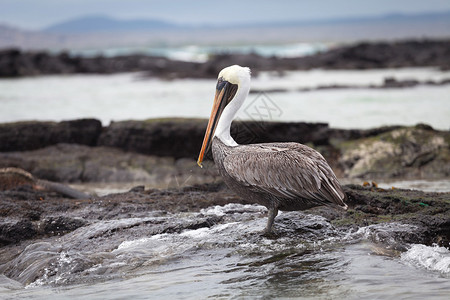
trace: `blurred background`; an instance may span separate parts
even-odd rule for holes
[[[313,3],[304,1],[194,1],[169,1],[70,0],[66,1],[42,0],[1,0],[0,5],[0,98],[0,122],[31,120],[63,120],[90,117],[100,119],[105,126],[112,121],[166,117],[205,117],[209,115],[214,88],[214,80],[222,67],[234,64],[250,66],[253,72],[252,99],[256,99],[259,92],[264,92],[281,108],[281,114],[270,116],[270,120],[324,122],[335,128],[370,128],[385,125],[412,125],[422,122],[439,129],[448,129],[450,125],[450,73],[449,69],[450,1],[378,1],[374,2],[321,0]],[[249,114],[241,114],[240,119],[250,119]]]

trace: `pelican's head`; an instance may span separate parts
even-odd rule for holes
[[[219,73],[216,87],[216,91],[212,110],[197,163],[200,167],[205,154],[211,146],[212,140],[218,126],[221,134],[224,130],[228,130],[225,134],[229,134],[229,126],[235,114],[242,104],[248,94],[250,85],[250,69],[246,67],[242,67],[237,65],[233,65],[225,68]]]

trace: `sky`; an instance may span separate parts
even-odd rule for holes
[[[225,24],[262,22],[296,20],[320,20],[350,17],[371,16],[377,16],[392,13],[414,14],[428,12],[450,11],[450,0],[379,0],[375,1],[355,0],[316,0],[312,1],[300,0],[200,0],[62,0],[0,0],[0,23],[16,26],[25,29],[38,30],[53,24],[75,18],[88,15],[104,15],[122,19],[159,19],[184,24],[210,24],[214,25]]]

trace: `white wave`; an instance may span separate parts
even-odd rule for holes
[[[236,224],[237,223],[228,223],[224,224],[219,224],[214,226],[210,228],[206,227],[190,230],[186,230],[180,233],[180,236],[195,239],[201,239],[217,233],[221,232],[227,228]]]
[[[407,263],[415,266],[420,268],[424,268],[431,271],[436,271],[442,274],[446,275],[450,275],[450,251],[444,247],[440,247],[436,245],[432,246],[427,246],[420,244],[414,244],[409,250],[401,255],[401,260]]]
[[[414,232],[417,228],[417,226],[409,224],[403,224],[393,222],[395,223],[387,223],[373,224],[368,226],[360,227],[357,231],[349,230],[343,238],[343,240],[348,241],[356,241],[364,239],[368,239],[375,242],[379,242],[387,244],[387,245],[394,244],[396,235],[407,232]]]
[[[223,206],[214,206],[206,208],[201,210],[201,213],[205,215],[212,215],[223,216],[227,214],[234,213],[254,213],[265,212],[266,208],[260,205],[254,205],[248,204],[246,205],[231,203]]]
[[[86,57],[94,57],[99,55],[103,55],[107,57],[113,57],[122,55],[145,54],[143,55],[159,56],[174,60],[196,62],[206,62],[211,55],[226,53],[239,54],[246,54],[255,53],[262,56],[269,57],[296,57],[310,55],[327,50],[334,45],[329,43],[303,43],[272,44],[250,45],[246,44],[238,45],[226,45],[214,46],[190,45],[158,47],[153,46],[145,47],[140,46],[136,47],[112,47],[104,49],[100,48],[96,49],[70,50],[70,55],[80,55]]]

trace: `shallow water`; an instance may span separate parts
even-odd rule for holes
[[[293,121],[326,122],[332,127],[349,128],[368,128],[386,125],[414,125],[421,122],[429,124],[436,128],[446,130],[450,128],[450,85],[440,86],[421,86],[403,89],[351,89],[321,90],[309,92],[298,92],[298,88],[309,88],[323,85],[344,84],[360,85],[381,84],[386,77],[393,77],[398,79],[439,80],[450,77],[450,71],[443,72],[432,68],[409,68],[405,69],[393,69],[354,71],[331,71],[319,70],[288,72],[281,77],[269,72],[265,72],[252,79],[252,89],[265,90],[277,88],[287,89],[289,92],[261,94],[251,94],[237,116],[241,119],[252,119],[268,121]],[[70,119],[91,117],[100,119],[106,126],[112,121],[168,117],[196,117],[207,118],[210,113],[215,84],[215,80],[195,80],[191,79],[167,81],[156,79],[142,79],[140,74],[117,74],[113,75],[83,75],[47,76],[0,80],[0,122],[8,122],[26,120],[50,120],[57,121]]]
[[[380,188],[389,189],[393,187],[395,188],[421,190],[427,192],[450,192],[450,179],[442,179],[440,180],[399,180],[395,181],[379,182],[378,185]]]
[[[322,217],[298,212],[282,213],[276,219],[276,235],[270,237],[262,236],[261,231],[265,224],[265,208],[255,205],[230,204],[206,209],[198,213],[180,213],[175,215],[152,212],[145,218],[128,218],[111,221],[99,221],[59,238],[52,238],[31,244],[9,262],[0,266],[0,270],[10,278],[0,276],[0,298],[5,299],[59,299],[63,298],[80,299],[146,299],[150,298],[191,299],[217,298],[221,299],[242,298],[262,299],[271,298],[324,299],[330,298],[365,299],[379,298],[386,299],[402,298],[415,299],[445,299],[450,288],[450,252],[447,248],[418,245],[408,245],[397,239],[404,232],[414,231],[414,226],[393,223],[369,226],[357,229],[338,230]],[[219,222],[211,226],[173,232],[157,233],[156,227],[172,222],[184,224],[203,218],[220,218]],[[407,249],[403,253],[397,249]]]

